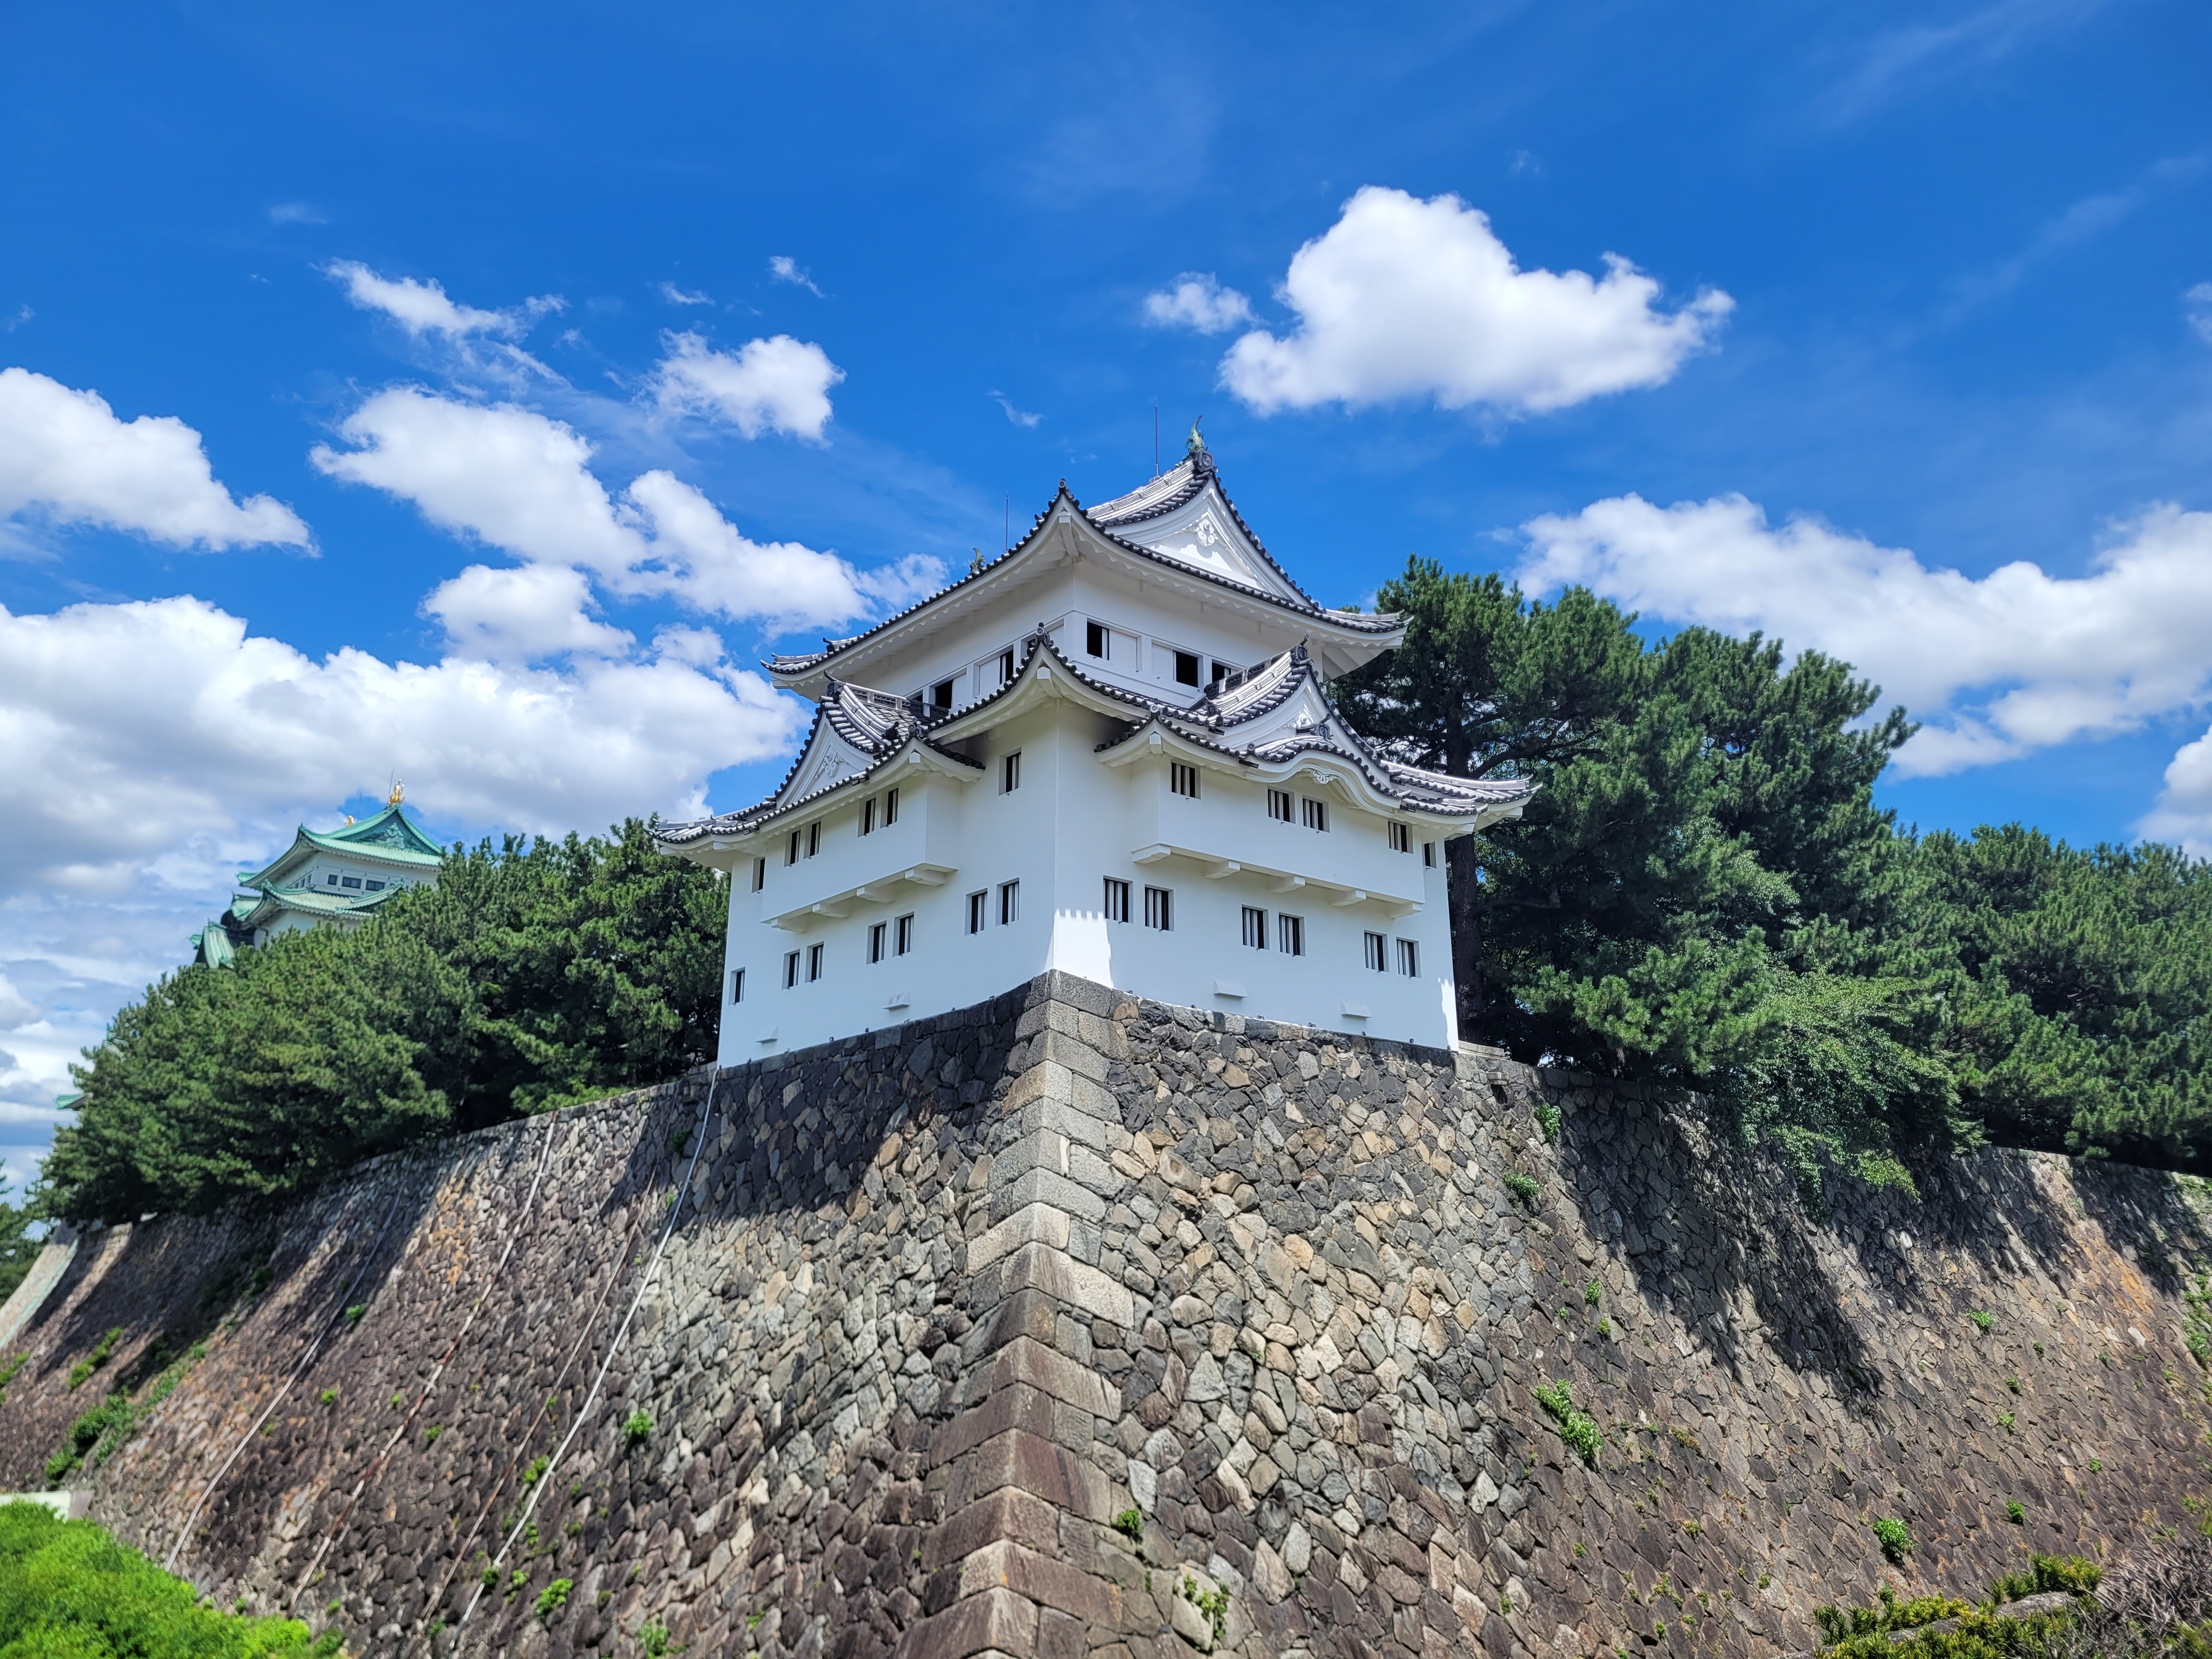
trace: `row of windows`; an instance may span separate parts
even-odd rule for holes
[[[1326,801],[1271,788],[1266,793],[1269,818],[1286,823],[1302,823],[1309,830],[1326,833],[1330,828],[1330,808]],[[863,800],[859,817],[859,833],[862,837],[897,823],[900,792],[895,787]],[[817,855],[820,850],[822,823],[818,821],[788,833],[785,860],[787,866]],[[1170,766],[1170,789],[1175,794],[1196,800],[1200,795],[1200,775],[1196,766],[1176,761]],[[1020,787],[1023,754],[1017,750],[1000,757],[998,777],[1000,793],[1012,793]],[[1410,826],[1395,821],[1387,825],[1389,845],[1396,852],[1411,853]],[[758,892],[765,889],[766,859],[754,860],[752,890]],[[1436,843],[1422,843],[1424,865],[1436,865]],[[360,886],[358,878],[345,878],[344,886]],[[380,890],[384,883],[370,882],[369,890]]]
[[[1260,907],[1242,908],[1242,943],[1251,949],[1268,950],[1271,933],[1277,950],[1294,957],[1306,954],[1304,917],[1282,912],[1272,918]],[[1017,879],[972,892],[966,898],[966,931],[972,935],[986,932],[994,911],[998,926],[1012,925],[1020,918],[1020,883]],[[1367,931],[1363,935],[1366,968],[1388,972],[1394,963],[1398,974],[1414,978],[1419,973],[1418,941]],[[866,961],[871,964],[912,952],[915,942],[914,913],[871,925],[866,935]],[[782,983],[787,989],[822,978],[826,945],[818,942],[785,954]],[[1173,890],[1148,885],[1144,889],[1143,924],[1149,928],[1171,932],[1175,922]],[[1106,878],[1103,893],[1104,918],[1109,922],[1128,923],[1132,919],[1131,884],[1121,878]],[[739,968],[731,972],[731,1002],[743,1001],[746,972]]]
[[[1230,663],[1210,659],[1156,641],[1156,649],[1172,659],[1173,683],[1192,688],[1231,685],[1241,681],[1248,671]],[[975,696],[1012,682],[1017,669],[1017,651],[1010,647],[974,668]],[[1084,625],[1085,653],[1101,663],[1115,660],[1116,636],[1111,625],[1095,620],[1086,620]],[[950,710],[956,703],[961,676],[957,674],[933,684],[917,695],[926,706],[938,711]],[[1136,642],[1131,635],[1123,635],[1123,642],[1133,647]],[[986,684],[995,669],[995,683]]]
[[[326,886],[348,890],[356,890],[372,892],[384,890],[388,884],[386,880],[326,873]],[[404,881],[389,884],[394,885],[406,885]]]

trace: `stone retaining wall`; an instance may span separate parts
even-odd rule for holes
[[[76,1419],[118,1382],[143,1402],[177,1354],[174,1389],[88,1474],[94,1516],[228,1603],[339,1626],[361,1653],[690,1653],[866,1659],[1178,1659],[1193,1652],[1567,1656],[1650,1648],[1765,1655],[1811,1645],[1810,1610],[1892,1583],[1972,1593],[2035,1549],[2127,1549],[2209,1492],[2205,1374],[2185,1347],[2184,1267],[2212,1257],[2191,1182],[2039,1156],[1990,1152],[1923,1171],[1921,1200],[1844,1189],[1817,1224],[1771,1165],[1711,1142],[1692,1112],[1555,1073],[1163,1007],[1054,975],[976,1009],[380,1159],[275,1216],[149,1223],[89,1234],[14,1346],[31,1357],[0,1399],[0,1488],[35,1484]],[[1586,1463],[1534,1395],[1556,1382],[1600,1435]],[[1916,1548],[1901,1570],[1883,1560],[1870,1521],[1906,1521]],[[106,1364],[70,1390],[70,1372],[119,1328]]]

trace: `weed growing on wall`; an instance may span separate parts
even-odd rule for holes
[[[1986,1311],[1976,1310],[1969,1313],[1968,1317],[1982,1333],[1987,1333],[1991,1329],[1994,1322],[1993,1316]]]
[[[635,1411],[624,1422],[623,1430],[626,1443],[632,1447],[641,1444],[650,1437],[654,1425],[652,1417],[641,1408]]]
[[[550,1623],[563,1607],[574,1587],[573,1581],[566,1577],[552,1580],[537,1599],[534,1610],[540,1622]]]
[[[93,1350],[69,1372],[66,1386],[73,1391],[107,1364],[124,1334],[120,1327],[110,1329]]]
[[[1539,1100],[1534,1109],[1534,1115],[1546,1139],[1556,1146],[1561,1138],[1562,1116],[1559,1108],[1547,1100]]]
[[[1501,1178],[1504,1184],[1522,1203],[1533,1210],[1540,1191],[1540,1182],[1520,1171],[1508,1170],[1503,1173]]]
[[[1553,1419],[1556,1431],[1565,1443],[1591,1468],[1596,1465],[1602,1440],[1601,1431],[1592,1417],[1575,1407],[1568,1385],[1564,1381],[1536,1386],[1534,1393],[1542,1408]]]
[[[1884,1554],[1893,1564],[1900,1565],[1915,1547],[1905,1522],[1893,1517],[1883,1517],[1872,1522],[1871,1528]]]

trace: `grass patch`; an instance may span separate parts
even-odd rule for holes
[[[343,1637],[333,1630],[315,1639],[304,1624],[288,1619],[246,1617],[201,1606],[191,1584],[173,1577],[88,1521],[61,1522],[42,1505],[0,1504],[0,1629],[9,1653],[42,1659],[134,1659],[136,1656],[193,1656],[195,1659],[326,1659],[339,1650]]]
[[[123,1335],[122,1327],[110,1329],[93,1350],[69,1372],[66,1385],[71,1390],[76,1389],[94,1373],[108,1363]]]

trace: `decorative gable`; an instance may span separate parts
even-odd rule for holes
[[[1310,603],[1278,571],[1245,533],[1211,479],[1193,500],[1152,520],[1129,526],[1116,532],[1158,554],[1304,609]]]

